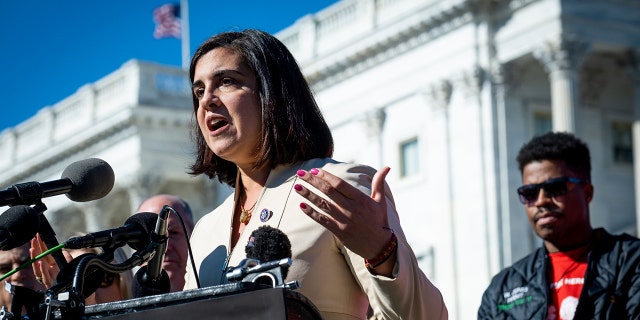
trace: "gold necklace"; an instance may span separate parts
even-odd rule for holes
[[[250,221],[252,214],[252,212],[257,203],[257,199],[252,206],[248,210],[244,208],[244,207],[241,203],[241,209],[240,222],[244,224],[246,224]]]

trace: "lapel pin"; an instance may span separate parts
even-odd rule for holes
[[[265,222],[269,220],[272,217],[273,213],[273,212],[265,208],[264,210],[263,208],[260,214],[260,220],[261,222]]]

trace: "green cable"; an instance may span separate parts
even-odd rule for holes
[[[0,277],[0,281],[1,281],[7,278],[30,265],[34,262],[50,254],[55,251],[63,249],[65,245],[64,243],[56,246],[44,252],[32,259],[24,263],[20,266],[12,270],[5,274]]]

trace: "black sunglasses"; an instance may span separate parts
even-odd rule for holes
[[[554,178],[538,184],[531,184],[522,186],[517,189],[520,201],[524,204],[531,204],[537,200],[540,190],[543,189],[548,197],[554,197],[561,196],[572,190],[575,184],[588,183],[587,181],[572,177],[564,177]]]

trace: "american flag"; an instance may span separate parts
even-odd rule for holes
[[[158,39],[170,37],[181,38],[181,26],[179,13],[180,13],[180,4],[165,4],[158,7],[153,11],[153,19],[156,24],[156,27],[154,31],[154,38]]]

